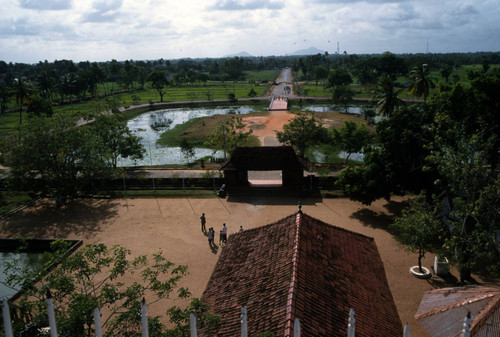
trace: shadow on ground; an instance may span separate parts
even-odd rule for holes
[[[363,225],[373,228],[378,229],[382,229],[386,230],[390,232],[390,226],[393,221],[393,216],[383,213],[379,213],[367,208],[363,208],[353,213],[350,217],[351,218],[359,220]]]
[[[402,216],[402,211],[409,206],[409,200],[408,200],[399,201],[389,200],[385,206],[384,204],[384,208],[388,210],[393,216],[397,216],[398,217]]]
[[[58,209],[52,201],[44,199],[20,212],[0,222],[0,228],[2,236],[7,237],[16,237],[23,236],[33,238],[65,238],[72,234],[82,238],[89,238],[93,237],[95,233],[101,230],[101,226],[108,220],[116,215],[117,211],[115,207],[118,204],[112,200],[100,200],[78,199],[72,200]]]
[[[278,195],[264,195],[266,194],[259,195],[255,194],[249,195],[228,195],[227,202],[241,203],[245,203],[255,205],[298,205],[299,201],[304,205],[315,205],[322,202],[322,198],[319,193],[315,194],[309,194],[306,196]]]

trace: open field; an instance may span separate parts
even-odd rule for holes
[[[213,227],[217,232],[223,223],[228,224],[229,234],[236,232],[240,225],[246,229],[269,224],[297,211],[298,198],[292,197],[230,197],[226,199],[210,198],[126,199],[109,199],[105,200],[85,199],[76,200],[58,210],[51,200],[43,200],[19,213],[0,221],[0,237],[14,238],[20,235],[37,238],[57,238],[82,239],[86,243],[100,242],[109,245],[120,244],[130,249],[134,255],[149,254],[161,249],[172,262],[179,264],[188,264],[190,273],[180,284],[188,287],[195,297],[199,297],[204,289],[222,248],[212,254],[205,236],[200,230],[199,217],[205,211],[207,218],[207,227]],[[388,281],[403,324],[409,322],[413,337],[426,335],[413,318],[424,291],[432,289],[434,285],[426,281],[414,278],[407,270],[417,262],[417,255],[406,253],[387,230],[393,214],[398,214],[404,203],[400,198],[389,202],[379,200],[369,207],[343,198],[322,199],[318,198],[302,199],[304,212],[330,224],[374,237],[384,264]],[[151,315],[163,314],[173,304],[179,305],[180,301],[174,298],[160,302],[148,308]],[[423,265],[430,266],[434,258],[433,254],[427,254]]]

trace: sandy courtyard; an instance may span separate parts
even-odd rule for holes
[[[135,254],[151,254],[160,248],[173,263],[188,265],[190,273],[181,283],[197,297],[201,296],[221,251],[214,253],[210,250],[207,239],[201,231],[199,218],[202,212],[206,213],[207,227],[213,227],[218,234],[223,222],[227,224],[229,234],[236,232],[240,225],[249,228],[269,224],[297,211],[298,198],[285,198],[232,197],[225,199],[198,199],[190,198],[168,199],[147,199],[77,200],[58,211],[50,201],[42,201],[0,222],[0,237],[13,238],[21,235],[36,238],[60,238],[83,239],[84,243],[101,242],[109,245],[120,244],[128,248]],[[423,292],[433,288],[427,281],[415,279],[407,270],[418,261],[416,255],[406,253],[385,229],[393,212],[401,207],[400,201],[378,201],[369,207],[343,198],[331,199],[310,199],[302,200],[304,212],[330,224],[374,237],[384,264],[388,281],[403,323],[409,322],[413,336],[426,336],[424,332],[413,319]],[[182,304],[177,300],[171,300],[149,307],[150,314],[163,314],[170,304]],[[424,265],[429,266],[434,256],[428,254]]]

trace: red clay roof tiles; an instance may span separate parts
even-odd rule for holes
[[[269,225],[237,233],[230,236],[203,294],[202,299],[211,306],[211,311],[222,316],[222,326],[217,336],[238,336],[240,329],[240,307],[247,304],[248,316],[248,336],[271,331],[276,336],[293,336],[293,322],[296,316],[301,322],[302,336],[346,336],[349,310],[353,307],[356,313],[356,335],[361,336],[402,336],[403,330],[385,275],[384,267],[373,239],[362,235],[329,225],[305,214],[296,213]]]

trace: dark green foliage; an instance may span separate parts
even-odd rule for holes
[[[152,87],[156,90],[160,96],[160,102],[163,102],[164,90],[164,88],[168,85],[168,81],[164,71],[158,70],[154,70],[147,76],[146,81],[152,82],[151,83]]]
[[[425,256],[426,251],[435,251],[440,248],[440,244],[447,233],[446,225],[442,223],[438,213],[427,203],[423,197],[411,200],[411,205],[409,209],[403,211],[403,216],[397,218],[391,227],[396,233],[396,238],[402,243],[406,245],[408,250],[414,253],[418,253],[418,261],[419,271],[423,274],[422,265],[422,260]]]
[[[340,86],[346,86],[352,83],[352,78],[348,71],[347,70],[342,68],[338,68],[329,72],[328,79],[328,87],[335,88],[333,87]]]
[[[208,135],[209,142],[214,150],[214,151],[223,150],[226,159],[227,154],[232,152],[237,146],[245,146],[250,140],[252,130],[244,131],[245,125],[242,121],[241,117],[236,117],[234,116],[223,121],[218,124],[213,132]]]
[[[332,137],[333,139],[333,144],[338,145],[343,151],[347,153],[345,164],[347,164],[350,156],[352,153],[359,152],[370,143],[370,134],[364,123],[359,126],[354,122],[350,121],[345,121],[343,126],[340,130],[334,129]]]
[[[63,196],[74,196],[84,189],[89,187],[91,181],[113,176],[118,156],[137,158],[141,157],[144,149],[139,142],[139,138],[134,135],[114,116],[105,115],[97,117],[95,125],[78,127],[75,119],[56,115],[51,118],[31,118],[25,126],[21,128],[17,136],[12,136],[4,142],[2,152],[6,163],[11,169],[9,173],[9,181],[19,189],[25,188],[32,191],[53,194]]]
[[[180,148],[181,152],[185,158],[185,159],[188,165],[191,157],[192,158],[193,157],[195,153],[193,145],[186,139],[184,138],[183,137],[180,144]]]
[[[51,293],[57,310],[56,314],[58,333],[62,336],[94,336],[93,313],[94,308],[99,308],[102,316],[103,330],[114,336],[133,336],[140,335],[140,317],[142,299],[146,297],[148,306],[175,294],[178,299],[190,298],[190,291],[179,286],[179,282],[187,273],[187,266],[176,265],[165,258],[161,251],[155,253],[150,257],[144,255],[132,258],[129,249],[116,245],[109,248],[103,244],[90,244],[81,248],[70,256],[65,256],[67,245],[61,241],[55,241],[52,245],[54,252],[46,254],[45,261],[57,264],[56,268],[50,272],[36,268],[21,268],[15,260],[6,262],[6,282],[11,285],[22,285],[24,291],[20,299],[11,305],[12,311],[16,313],[14,323],[17,332],[28,323],[36,323],[46,319],[45,295],[48,288]],[[160,323],[159,317],[149,318],[149,325],[154,336],[187,336],[186,331],[189,320],[189,312],[194,311],[198,316],[200,326],[208,327],[217,330],[218,317],[208,313],[208,307],[195,298],[185,310],[175,307],[167,311],[176,327],[168,330]],[[27,280],[42,280],[36,284]]]
[[[395,90],[393,81],[391,77],[385,74],[380,77],[376,87],[375,87],[373,100],[376,101],[376,110],[379,115],[386,117],[390,117],[394,111],[404,106],[405,105],[404,101],[399,98],[398,95],[401,91],[401,89]]]
[[[278,131],[276,133],[279,142],[292,146],[300,157],[304,158],[305,152],[308,147],[327,141],[327,131],[316,119],[313,114],[307,113],[299,112],[295,118],[291,120],[289,124],[284,125],[282,132]]]
[[[429,95],[430,89],[436,87],[433,79],[430,75],[429,68],[427,64],[423,64],[420,66],[414,67],[410,72],[409,76],[411,80],[411,82],[408,93],[417,97],[423,97],[425,102]]]
[[[28,115],[30,116],[43,117],[41,116],[47,117],[51,117],[53,114],[53,108],[51,103],[49,99],[44,98],[40,96],[36,96],[32,98],[28,104],[27,111]]]
[[[424,172],[425,159],[430,152],[425,147],[432,139],[432,134],[429,129],[424,127],[430,120],[429,114],[422,107],[412,106],[393,113],[393,117],[380,121],[377,125],[377,141],[375,145],[365,149],[364,166],[359,168],[347,168],[342,171],[339,180],[344,190],[350,198],[369,204],[379,198],[389,198],[391,194],[419,193],[423,188],[428,194],[432,193],[435,174],[432,170]]]

